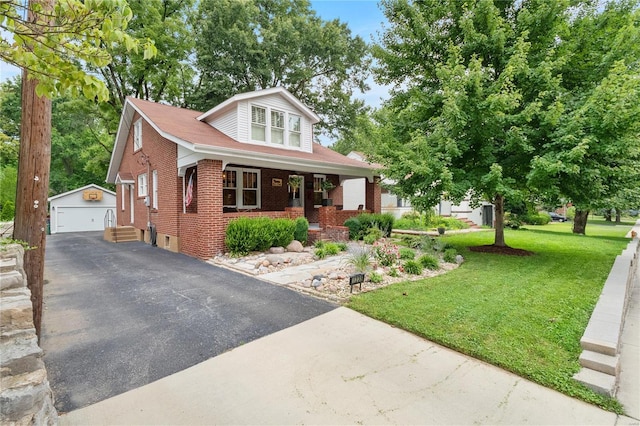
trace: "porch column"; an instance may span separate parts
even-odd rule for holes
[[[197,198],[198,248],[198,258],[207,259],[212,257],[219,253],[224,251],[225,225],[223,219],[222,180],[222,162],[218,160],[212,160],[206,159],[198,162],[197,167]]]
[[[374,182],[370,183],[368,179],[365,179],[365,205],[366,209],[374,213],[381,213],[381,189],[379,185],[380,179],[379,177],[374,177]]]

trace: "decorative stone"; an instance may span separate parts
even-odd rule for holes
[[[274,254],[283,254],[285,251],[286,250],[282,247],[272,247],[269,249],[269,253]]]
[[[331,272],[328,276],[328,277],[330,280],[334,280],[338,279],[339,276],[337,272]]]
[[[266,266],[262,266],[258,269],[258,273],[261,274],[268,273],[269,271],[269,270]]]
[[[317,288],[321,286],[322,284],[321,280],[316,279],[314,278],[311,284],[311,286],[312,286],[317,289]]]
[[[302,284],[303,286],[303,287],[307,288],[311,287],[312,282],[310,281],[312,280],[305,280],[305,282],[304,280]]]
[[[284,259],[282,257],[274,255],[268,255],[266,259],[269,263],[276,266],[284,263]]]
[[[293,240],[286,248],[286,251],[291,252],[295,252],[299,253],[303,251],[304,249],[303,245],[298,241],[297,240]]]
[[[262,261],[262,265],[263,267],[267,267],[272,263],[268,260],[266,259]]]
[[[458,264],[462,264],[464,261],[464,259],[462,255],[457,255],[455,259],[456,263]]]

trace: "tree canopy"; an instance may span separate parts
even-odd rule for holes
[[[365,91],[369,64],[368,45],[358,36],[353,36],[346,24],[336,20],[326,21],[316,16],[307,0],[260,0],[248,2],[229,0],[201,0],[193,27],[196,32],[196,57],[195,64],[198,74],[198,82],[189,99],[189,106],[205,111],[237,93],[282,86],[314,110],[323,119],[319,129],[326,134],[338,134],[353,126],[358,112],[363,106],[362,102],[350,99],[355,90]]]
[[[496,245],[505,245],[503,231],[503,204],[505,199],[517,203],[531,193],[571,197],[570,191],[559,183],[558,174],[541,172],[545,157],[549,166],[554,160],[545,156],[561,138],[560,126],[567,134],[572,132],[563,123],[574,123],[580,103],[570,99],[588,99],[580,85],[582,79],[570,63],[576,61],[577,41],[572,34],[580,16],[597,15],[590,2],[571,2],[567,0],[516,0],[510,1],[476,0],[466,2],[433,0],[414,2],[406,0],[386,0],[382,3],[389,23],[373,53],[379,64],[375,72],[378,82],[395,85],[392,98],[385,105],[394,120],[385,124],[391,136],[377,145],[375,159],[386,166],[385,174],[396,181],[395,192],[412,200],[413,205],[425,209],[438,203],[443,196],[456,202],[469,195],[473,201],[490,200],[496,205]],[[624,51],[617,33],[604,31],[603,36],[615,51]],[[604,80],[617,65],[609,56],[610,68],[600,61],[600,79]],[[590,114],[601,115],[606,112],[589,107]],[[598,77],[593,74],[590,89],[598,85]],[[633,133],[628,120],[624,131]],[[629,76],[627,87],[637,80]],[[558,153],[567,153],[566,144]],[[593,50],[585,47],[585,55]]]

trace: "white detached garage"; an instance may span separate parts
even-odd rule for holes
[[[115,212],[116,206],[116,194],[112,191],[106,189],[94,184],[92,184],[64,193],[48,198],[50,209],[50,224],[51,234],[67,232],[98,231],[104,230],[104,220],[108,210]]]

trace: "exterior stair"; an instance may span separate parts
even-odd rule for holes
[[[137,232],[135,228],[131,226],[120,226],[118,227],[105,229],[104,234],[104,240],[116,243],[127,242],[139,241],[137,236]]]
[[[479,229],[482,228],[475,223],[467,218],[458,218],[458,220],[468,224],[470,228],[475,229]]]

